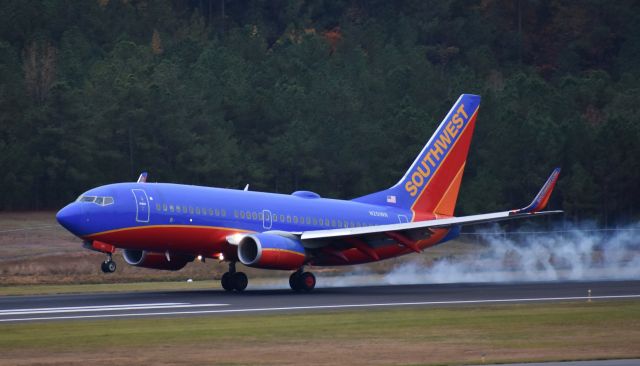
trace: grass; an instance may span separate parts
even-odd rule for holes
[[[430,308],[326,312],[295,314],[204,316],[193,317],[5,324],[0,325],[0,364],[82,364],[90,361],[94,364],[114,364],[121,360],[130,364],[294,364],[456,364],[474,362],[505,362],[640,357],[640,301],[604,301],[603,302],[523,305],[500,305],[438,309]]]

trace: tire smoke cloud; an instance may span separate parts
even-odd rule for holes
[[[416,260],[398,266],[384,276],[384,282],[391,284],[489,282],[523,282],[540,281],[640,279],[640,227],[635,225],[616,229],[604,230],[593,227],[574,227],[548,231],[521,230],[513,232],[503,232],[496,226],[486,232],[475,234],[479,239],[478,250],[456,257],[438,259],[431,265],[426,265]]]

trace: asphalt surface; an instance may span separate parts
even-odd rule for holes
[[[48,320],[128,318],[163,316],[186,316],[201,315],[218,316],[229,314],[291,313],[328,310],[363,310],[375,308],[416,307],[479,306],[487,304],[531,303],[636,299],[640,301],[640,281],[608,281],[604,282],[559,282],[503,284],[445,284],[326,288],[319,288],[310,293],[294,293],[289,290],[248,290],[242,293],[227,293],[221,290],[145,292],[28,296],[6,296],[0,298],[0,323]]]

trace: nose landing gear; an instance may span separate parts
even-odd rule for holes
[[[107,273],[111,273],[115,272],[117,267],[115,262],[113,261],[112,256],[109,252],[107,259],[101,264],[101,268],[102,272]]]
[[[315,287],[316,283],[316,279],[314,275],[310,272],[303,272],[303,268],[299,269],[290,276],[289,282],[291,289],[297,292],[303,291],[308,292],[312,291]]]
[[[221,279],[221,284],[224,290],[228,292],[235,290],[238,292],[241,292],[245,290],[248,284],[248,277],[242,272],[236,272],[235,266],[235,262],[229,262],[229,271],[224,273]]]

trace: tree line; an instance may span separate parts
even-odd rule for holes
[[[94,185],[135,180],[140,171],[149,171],[149,180],[239,188],[250,182],[251,189],[287,193],[304,188],[328,197],[351,198],[388,187],[400,178],[460,93],[476,93],[483,97],[456,213],[462,215],[525,205],[555,165],[564,168],[551,206],[564,209],[571,220],[594,219],[608,224],[639,217],[640,158],[640,2],[497,0],[396,1],[140,0],[4,0],[0,5],[0,148],[0,209],[57,209]]]

